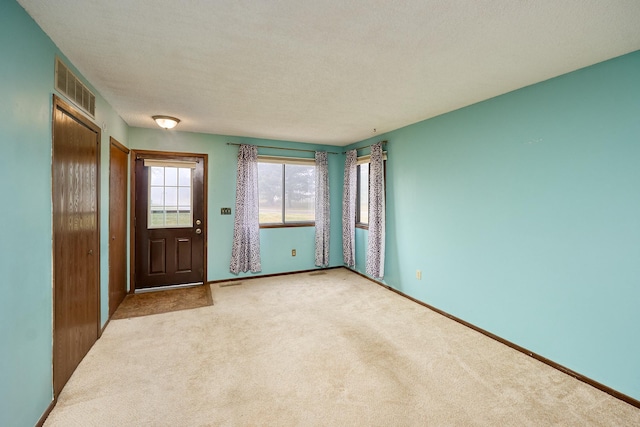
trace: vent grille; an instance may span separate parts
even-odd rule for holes
[[[77,77],[59,58],[56,58],[55,74],[56,89],[76,105],[93,118],[95,118],[95,96]]]
[[[221,284],[220,283],[219,287],[223,287],[238,286],[243,284],[243,282],[239,281],[241,282],[232,282]]]
[[[315,276],[324,275],[327,273],[323,271],[320,271],[318,272],[309,273],[309,276]]]

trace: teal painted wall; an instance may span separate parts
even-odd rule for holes
[[[388,139],[387,190],[387,245],[385,282],[393,287],[630,396],[640,400],[640,255],[640,51],[547,81],[353,145],[366,144]],[[363,272],[367,231],[357,230],[357,269]],[[414,277],[417,269],[422,270],[422,281]]]
[[[51,380],[51,320],[52,314],[51,285],[51,90],[53,82],[54,46],[22,9],[14,1],[0,3],[0,39],[13,41],[2,45],[2,60],[0,64],[0,81],[9,83],[0,84],[3,101],[0,105],[0,145],[2,152],[0,163],[0,200],[4,200],[0,224],[0,329],[0,425],[17,426],[34,425],[52,399]]]
[[[0,158],[0,200],[4,201],[0,221],[0,332],[0,426],[26,426],[35,424],[52,400],[52,330],[51,135],[52,99],[54,83],[54,61],[57,54],[69,64],[55,45],[19,5],[11,0],[0,2],[0,40],[4,41],[0,47],[0,91],[4,99],[0,106],[0,145],[2,152]],[[98,94],[96,121],[100,126],[105,122],[108,130],[102,134],[101,161],[101,205],[108,208],[108,135],[113,135],[126,145],[127,126]],[[108,209],[101,216],[101,291],[102,321],[106,320],[108,301]]]
[[[359,143],[389,139],[387,174],[387,284],[640,400],[640,334],[635,326],[640,323],[640,167],[640,51]],[[51,328],[52,324],[51,241],[51,101],[55,54],[64,56],[15,1],[0,1],[0,40],[11,40],[0,47],[0,87],[4,101],[0,106],[0,182],[0,200],[8,201],[0,217],[0,426],[34,425],[51,401]],[[208,281],[234,277],[228,270],[234,216],[219,216],[220,207],[234,207],[237,147],[226,146],[226,141],[310,149],[299,143],[129,128],[97,92],[97,124],[104,128],[101,144],[101,315],[103,325],[108,315],[108,186],[109,135],[136,149],[196,152],[209,154]],[[313,231],[312,227],[261,230],[263,275],[313,268]],[[329,156],[332,213],[331,266],[342,265],[340,214],[344,155]],[[367,230],[357,230],[357,269],[363,272]],[[261,154],[284,155],[288,152],[261,150]],[[423,280],[415,280],[415,269],[423,270]],[[337,147],[317,146],[330,151],[342,151]],[[298,257],[289,255],[292,248],[298,249]]]
[[[227,142],[339,152],[329,156],[331,219],[330,254],[330,266],[342,266],[341,209],[344,156],[340,147],[313,145],[290,142],[162,130],[156,129],[130,128],[129,133],[129,142],[132,149],[183,152],[208,154],[208,240],[207,279],[211,281],[239,277],[271,274],[312,269],[316,268],[314,264],[315,255],[314,248],[315,228],[311,227],[260,229],[262,271],[256,274],[242,273],[237,277],[229,272],[233,232],[233,223],[235,211],[235,190],[238,146],[227,146]],[[258,154],[313,158],[313,153],[267,149],[260,148]],[[220,215],[221,207],[232,207],[232,215]],[[297,253],[296,257],[291,256],[291,249],[296,249]]]

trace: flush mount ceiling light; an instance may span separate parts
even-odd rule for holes
[[[159,126],[165,129],[171,129],[175,127],[180,121],[179,119],[174,117],[161,115],[154,115],[156,116],[152,116],[152,117],[156,122]]]

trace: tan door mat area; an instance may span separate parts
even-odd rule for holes
[[[196,286],[169,290],[127,295],[112,317],[112,319],[120,319],[150,315],[203,307],[213,305],[210,286],[208,285],[200,285]]]

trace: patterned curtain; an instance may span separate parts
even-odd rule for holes
[[[355,228],[356,206],[357,174],[357,150],[351,150],[346,153],[344,178],[343,197],[343,210],[342,214],[343,234],[343,261],[346,266],[351,267],[355,267]]]
[[[257,146],[243,145],[239,146],[237,172],[236,198],[234,228],[232,252],[230,267],[230,271],[235,274],[248,271],[255,272],[261,271],[259,231],[258,167],[257,156]]]
[[[328,181],[328,164],[327,153],[316,151],[315,156],[316,173],[315,196],[315,266],[328,267],[329,263],[330,218],[329,184]]]
[[[384,274],[385,240],[385,200],[384,177],[384,169],[382,147],[381,143],[375,143],[371,148],[369,178],[370,182],[369,187],[369,232],[366,265],[366,273],[375,278],[383,278]]]

